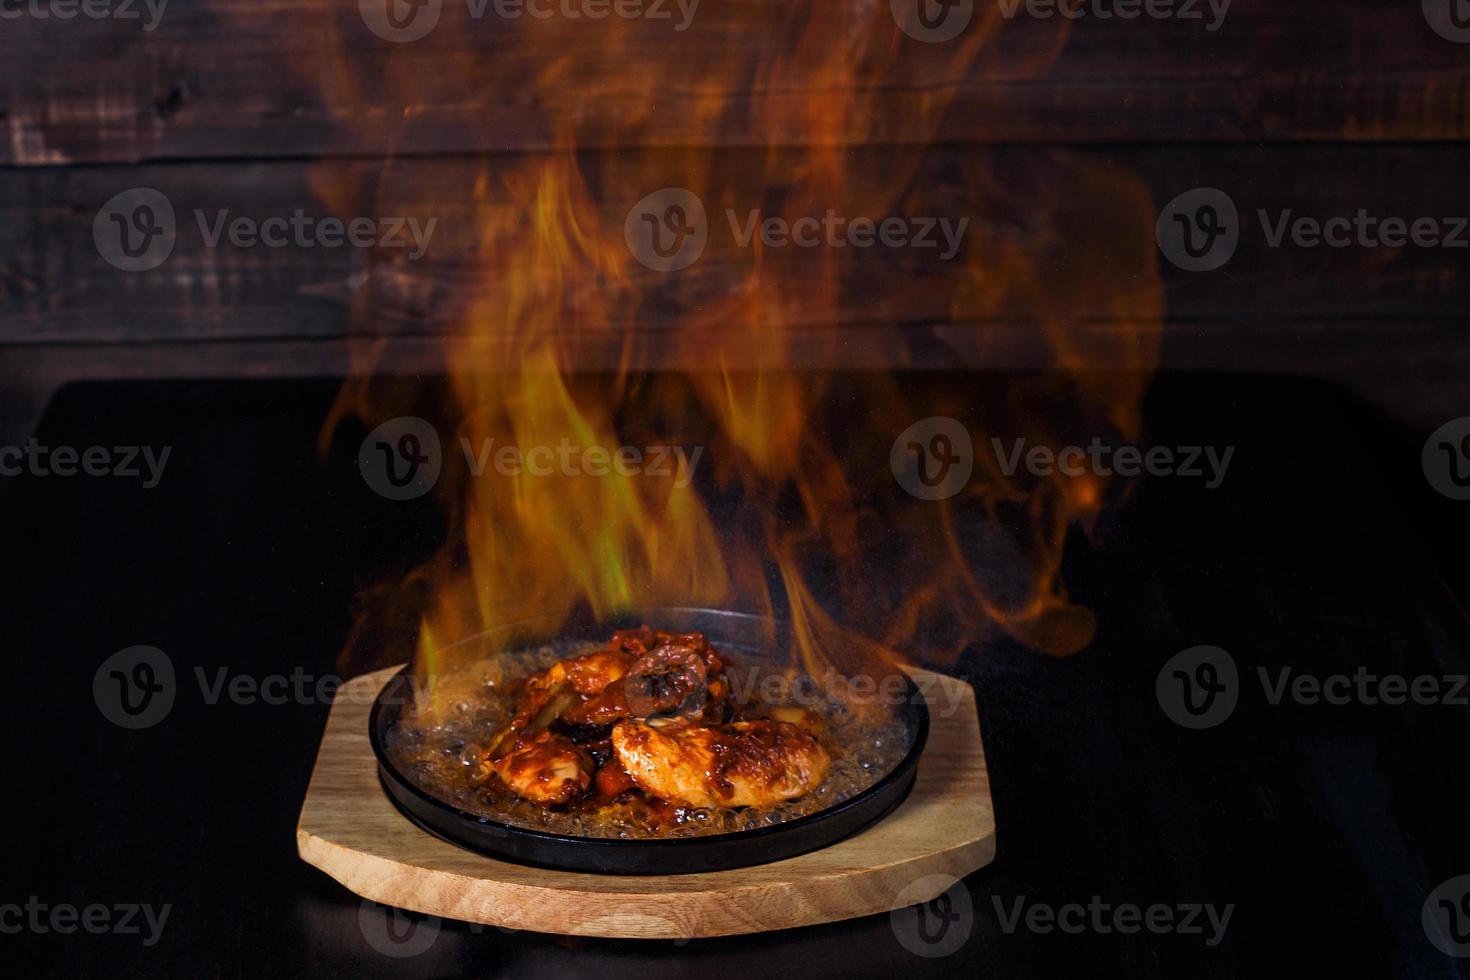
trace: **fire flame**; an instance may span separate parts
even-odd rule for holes
[[[1153,255],[1150,195],[1135,175],[1057,155],[1041,174],[1009,165],[1004,151],[940,151],[932,142],[958,78],[996,50],[1005,27],[993,9],[952,45],[921,45],[903,35],[883,2],[822,5],[754,4],[782,44],[733,45],[718,58],[678,37],[651,38],[650,25],[618,20],[523,24],[525,56],[492,59],[463,44],[445,52],[442,70],[425,78],[397,49],[378,52],[373,78],[386,92],[411,93],[399,145],[411,143],[415,107],[465,91],[542,92],[596,77],[608,86],[548,120],[550,153],[488,159],[461,185],[426,189],[428,213],[470,215],[475,263],[445,355],[456,411],[439,492],[452,517],[445,549],[403,585],[420,611],[418,666],[432,675],[453,641],[536,614],[562,618],[583,605],[600,614],[660,605],[716,606],[783,616],[795,625],[797,662],[814,674],[833,662],[849,672],[875,657],[942,662],[998,630],[1053,656],[1084,649],[1097,627],[1091,612],[1070,602],[1059,570],[1069,532],[1090,528],[1108,498],[1100,478],[1008,476],[985,449],[991,433],[1051,441],[1099,424],[1133,438],[1145,376],[1157,360],[1162,303]],[[982,362],[998,336],[974,325],[1023,323],[1035,340],[1035,367],[1062,368],[1068,381],[1035,373],[967,400],[894,370],[839,374],[824,368],[850,341],[851,310],[869,307],[879,320],[919,310],[929,336],[954,347],[956,364]],[[971,220],[963,250],[949,263],[918,255],[881,269],[857,248],[776,249],[732,244],[724,215],[754,212],[792,222],[831,211],[847,216],[934,215]],[[897,486],[887,460],[895,435],[917,419],[944,414],[964,420],[976,437],[976,473],[952,500],[918,501]],[[633,202],[662,186],[688,189],[707,207],[710,235],[705,257],[684,272],[656,273],[642,265],[624,240],[624,218]],[[641,473],[496,473],[494,451],[568,445],[614,455],[622,445],[700,448],[703,468],[691,482]],[[701,146],[598,152],[596,147],[637,141],[672,86],[695,131],[769,134],[766,145],[739,151]],[[397,413],[393,386],[359,379],[344,388],[323,439],[348,415],[373,424]],[[317,175],[323,198],[343,210],[353,198],[340,169],[324,164]],[[879,93],[918,77],[927,81],[900,116]],[[341,91],[370,88],[350,58],[332,58]],[[1040,212],[1011,213],[1009,187],[1021,186]],[[381,343],[366,341],[356,368],[366,374]],[[1005,62],[1015,75],[1044,70],[1045,62]],[[1050,54],[1066,41],[1061,21]]]

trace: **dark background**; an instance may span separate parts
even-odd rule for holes
[[[1148,398],[1149,440],[1160,445],[1203,443],[1238,446],[1230,477],[1218,492],[1177,477],[1139,480],[1106,529],[1071,543],[1066,572],[1074,599],[1097,610],[1102,629],[1089,651],[1059,662],[1002,641],[968,651],[956,669],[975,685],[994,792],[1000,856],[968,881],[971,937],[953,956],[927,960],[904,950],[887,916],[766,935],[682,943],[564,939],[446,923],[427,954],[395,961],[367,945],[356,897],[295,857],[293,830],[328,707],[321,704],[205,704],[192,670],[331,673],[358,587],[434,544],[440,522],[431,505],[383,501],[360,481],[351,437],[317,460],[315,430],[336,390],[336,381],[77,385],[59,395],[39,433],[50,444],[164,443],[175,447],[166,479],[151,492],[110,480],[17,479],[0,503],[0,533],[25,570],[10,589],[11,698],[4,716],[15,845],[6,876],[9,892],[54,902],[171,902],[173,911],[155,948],[127,936],[6,935],[7,960],[32,976],[507,975],[1054,976],[1078,973],[1165,978],[1312,974],[1397,977],[1466,975],[1426,941],[1419,912],[1430,889],[1470,867],[1465,821],[1466,708],[1268,705],[1258,683],[1246,682],[1237,712],[1217,729],[1190,733],[1166,719],[1153,691],[1159,667],[1181,649],[1208,642],[1229,650],[1245,675],[1287,664],[1304,673],[1465,674],[1464,524],[1422,478],[1419,438],[1335,389],[1278,378],[1198,375],[1159,379]],[[1210,948],[1201,936],[1004,933],[995,904],[1086,902],[1094,893],[1111,902],[1236,905],[1224,942]],[[92,671],[115,650],[144,642],[168,652],[181,679],[170,717],[146,731],[126,732],[103,720],[92,699]],[[934,387],[968,390],[975,376],[926,375]]]
[[[0,484],[5,584],[8,854],[0,874],[0,902],[172,904],[163,937],[0,934],[0,958],[27,976],[898,976],[1467,976],[1470,968],[1429,945],[1418,916],[1430,889],[1469,870],[1466,708],[1270,705],[1253,682],[1224,726],[1187,733],[1160,712],[1153,683],[1165,660],[1198,643],[1227,648],[1242,669],[1454,675],[1467,672],[1465,507],[1433,492],[1418,462],[1427,435],[1469,410],[1465,252],[1447,249],[1268,249],[1251,217],[1257,207],[1313,217],[1469,215],[1470,48],[1434,34],[1414,0],[1235,0],[1223,30],[1150,20],[1012,25],[963,73],[934,58],[904,58],[871,94],[878,118],[903,120],[932,97],[951,99],[919,178],[981,213],[976,236],[1009,244],[1061,284],[1080,268],[1107,282],[1162,286],[1160,372],[1143,412],[1148,443],[1236,445],[1229,481],[1217,492],[1183,480],[1137,480],[1094,535],[1070,539],[1064,576],[1074,600],[1098,611],[1101,632],[1085,654],[1055,662],[998,638],[969,650],[955,667],[977,690],[999,825],[999,859],[969,880],[971,938],[955,955],[926,960],[903,949],[888,916],[760,936],[675,944],[574,940],[447,924],[425,956],[394,961],[366,943],[357,898],[296,857],[293,830],[328,706],[204,704],[193,669],[249,674],[333,672],[362,587],[399,575],[435,547],[442,519],[429,502],[390,504],[361,483],[350,428],[318,459],[315,440],[361,335],[389,338],[377,367],[398,375],[442,370],[443,341],[459,324],[465,282],[500,281],[452,241],[419,266],[345,249],[203,249],[185,240],[161,269],[128,275],[104,263],[91,236],[97,208],[127,187],[158,187],[178,204],[260,217],[302,207],[317,213],[324,167],[352,213],[372,214],[550,153],[566,117],[586,123],[581,161],[590,171],[627,152],[677,168],[679,146],[700,145],[756,172],[769,144],[800,147],[812,134],[707,112],[710,95],[671,76],[652,109],[635,98],[638,61],[601,75],[595,31],[548,51],[520,32],[487,25],[391,49],[364,30],[351,1],[172,0],[155,33],[121,21],[0,19],[0,445],[171,445],[164,483],[22,477]],[[1132,324],[1081,289],[1043,325],[1019,302],[951,323],[944,289],[908,289],[911,269],[878,250],[860,288],[789,332],[819,352],[811,368],[906,368],[909,387],[964,392],[1054,363],[1048,331],[1099,336],[1090,369],[1130,367]],[[1236,904],[1227,937],[1005,934],[994,903],[1087,901],[1094,893],[1114,902]],[[1199,185],[1226,189],[1247,219],[1238,254],[1216,273],[1181,273],[1147,237],[1158,207]],[[98,663],[134,643],[165,649],[187,685],[168,720],[143,732],[123,732],[100,717],[90,687]],[[706,3],[676,55],[695,68],[737,49],[760,61],[789,43],[784,2]],[[1105,196],[1110,184],[1076,186],[1088,173],[1124,174],[1140,192],[1137,242],[1091,235],[1089,212],[1056,202]],[[511,67],[499,83],[438,87],[441,67],[469,58]],[[855,158],[892,155],[898,127],[840,134]],[[714,293],[746,273],[713,256],[691,278]],[[657,338],[681,309],[651,301],[632,328]],[[734,73],[712,81],[739,102],[760,78]],[[800,71],[780,81],[798,98],[824,82]],[[612,187],[595,203],[621,215],[629,204]],[[547,79],[516,67],[557,61],[565,71]],[[820,5],[837,37],[844,5]]]

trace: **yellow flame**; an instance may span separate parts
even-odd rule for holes
[[[429,195],[445,208],[473,209],[480,279],[445,355],[460,418],[444,486],[453,521],[446,550],[412,582],[429,593],[419,635],[419,663],[431,672],[456,639],[530,616],[564,617],[583,604],[599,614],[659,605],[723,605],[766,613],[785,607],[796,629],[796,655],[809,671],[848,654],[941,658],[998,629],[1058,656],[1084,648],[1096,628],[1092,613],[1069,602],[1059,570],[1068,529],[1087,525],[1106,500],[1101,480],[1013,478],[982,462],[971,488],[955,502],[917,502],[895,491],[886,446],[912,420],[939,412],[886,376],[860,383],[861,414],[833,418],[823,358],[846,342],[839,324],[868,275],[855,249],[737,250],[711,239],[707,269],[743,271],[732,281],[651,278],[624,245],[622,219],[632,201],[661,186],[688,187],[708,206],[713,231],[725,209],[759,209],[791,220],[833,209],[851,217],[963,212],[972,222],[965,252],[948,267],[923,269],[893,299],[942,297],[957,324],[1027,316],[1054,365],[1075,374],[1075,399],[1093,405],[1128,437],[1135,433],[1143,373],[1156,363],[1162,301],[1151,252],[1148,195],[1135,175],[1056,160],[1055,213],[1033,216],[1041,236],[1020,244],[974,189],[995,184],[985,152],[970,150],[948,188],[926,178],[935,133],[958,83],[1006,27],[988,8],[960,43],[920,46],[900,33],[884,2],[852,8],[780,4],[760,45],[651,43],[641,24],[605,20],[591,45],[585,23],[528,24],[524,53],[454,46],[428,78],[404,52],[383,51],[380,82],[424,105],[464,90],[551,92],[585,78],[603,78],[608,90],[587,93],[588,108],[551,116],[553,155],[494,159],[469,188],[447,187]],[[703,451],[709,472],[690,484],[643,474],[498,473],[496,451],[649,445],[652,439]],[[577,147],[640,132],[660,106],[663,85],[677,85],[694,135],[719,127],[772,135],[764,152],[730,153],[697,146],[599,155],[590,166]],[[958,506],[984,513],[991,527],[1020,527],[1008,541],[1023,581],[998,590]],[[683,298],[683,317],[652,337],[638,329],[646,303],[672,292]],[[333,416],[382,414],[367,386],[348,386]],[[592,376],[575,370],[590,350],[613,351],[612,370]],[[928,80],[899,114],[885,97],[919,76]],[[824,609],[808,582],[815,565],[836,583]],[[1041,69],[1066,39],[1063,26],[1039,62],[1008,65],[1014,75]],[[679,372],[661,375],[644,370],[653,347]],[[1047,237],[1047,228],[1088,229],[1094,242]],[[1098,314],[1126,325],[1105,336],[1087,329]],[[1045,411],[1019,417],[1027,435],[1046,430]],[[343,58],[342,92],[366,88]],[[880,579],[869,571],[896,551],[896,573]],[[1097,365],[1133,370],[1132,376],[1088,374]],[[884,143],[882,153],[853,153],[862,143]]]

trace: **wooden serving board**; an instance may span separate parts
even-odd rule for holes
[[[613,876],[539,869],[485,857],[434,837],[402,816],[381,787],[367,732],[372,700],[398,667],[355,678],[338,690],[296,830],[299,855],[355,893],[382,904],[469,922],[565,935],[657,939],[699,938],[776,930],[874,914],[937,897],[950,882],[990,863],[995,855],[995,822],[973,691],[963,681],[924,671],[911,671],[930,704],[932,726],[913,790],[896,811],[861,833],[826,848],[779,862],[727,871],[669,876]],[[933,893],[918,894],[911,886],[927,877]]]

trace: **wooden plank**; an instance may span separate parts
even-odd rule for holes
[[[187,158],[412,154],[547,149],[571,130],[581,147],[911,142],[917,141],[1014,142],[1341,140],[1444,140],[1470,136],[1470,69],[1464,47],[1434,33],[1419,3],[1367,0],[1347,4],[1235,0],[1218,30],[1203,20],[1004,17],[1003,0],[978,0],[968,31],[946,44],[920,43],[899,31],[886,3],[791,4],[780,0],[705,1],[681,32],[674,20],[588,20],[474,17],[466,0],[443,0],[441,19],[426,38],[394,44],[369,31],[357,4],[324,0],[210,0],[166,5],[156,28],[140,0],[138,20],[28,17],[0,20],[0,115],[8,125],[0,162],[24,165]],[[863,111],[842,111],[841,86],[852,85]]]
[[[981,338],[1003,350],[1083,325],[1236,324],[1459,321],[1470,298],[1462,247],[1272,247],[1268,231],[1284,214],[1321,220],[1365,210],[1379,219],[1470,216],[1470,187],[1462,179],[1463,154],[1454,146],[1203,147],[936,149],[909,162],[879,148],[844,154],[854,179],[846,189],[827,192],[801,181],[802,155],[722,151],[707,170],[710,245],[696,264],[678,273],[660,273],[631,260],[621,232],[630,207],[650,190],[689,179],[686,153],[583,154],[589,197],[567,212],[619,257],[616,275],[568,259],[560,292],[538,298],[558,330],[580,331],[592,361],[631,331],[655,344],[673,328],[718,330],[728,346],[765,339],[728,323],[773,322],[814,339],[813,357],[840,360],[843,352],[821,349],[821,337],[836,326],[843,346],[907,331],[917,352],[945,335]],[[439,338],[466,330],[473,300],[489,297],[492,319],[529,275],[523,208],[503,178],[547,164],[542,158],[497,156],[393,161],[212,163],[0,172],[0,343],[53,345],[396,336]],[[747,223],[749,210],[780,214],[787,214],[922,215],[968,221],[961,255],[949,263],[912,248],[742,248],[730,223]],[[406,217],[438,222],[420,261],[409,260],[410,248],[327,247],[314,238],[280,248],[207,243],[220,220],[291,218],[299,211],[307,218]],[[1184,272],[1162,257],[1153,237],[1158,208],[1199,185],[1228,189],[1243,220],[1241,244],[1229,264],[1213,272]],[[126,272],[107,263],[93,238],[98,210],[118,192],[141,185],[166,193],[177,216],[176,246],[166,262],[149,271]],[[834,291],[818,290],[828,260],[836,261]],[[897,364],[924,360],[886,348]],[[503,229],[486,247],[483,230],[493,223]],[[730,304],[758,294],[758,310]]]
[[[945,688],[934,704],[956,704],[956,711],[933,711],[929,738],[913,790],[897,810],[859,834],[812,853],[764,865],[719,872],[663,876],[598,875],[537,869],[482,856],[435,838],[401,815],[382,789],[366,732],[372,699],[397,667],[356,678],[342,688],[333,706],[296,832],[299,854],[356,893],[386,905],[473,922],[568,935],[669,939],[745,934],[855,918],[933,899],[955,880],[990,863],[995,857],[995,822],[973,691],[964,681],[916,670],[922,689]],[[941,884],[918,895],[909,886],[931,879]]]

